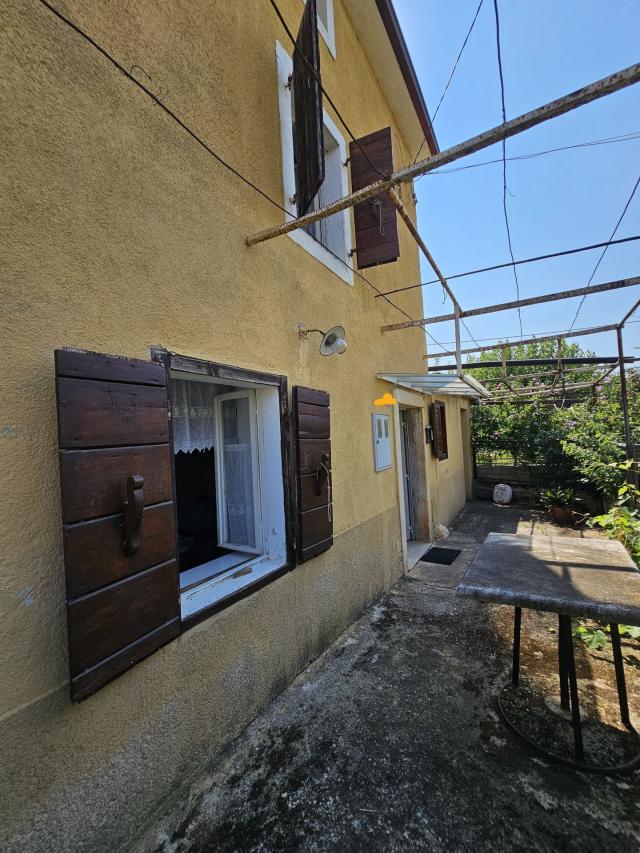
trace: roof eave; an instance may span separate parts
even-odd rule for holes
[[[428,146],[430,155],[438,153],[439,147],[423,94],[394,8],[391,0],[376,0],[377,7],[391,45],[395,55]]]

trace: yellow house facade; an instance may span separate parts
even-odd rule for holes
[[[425,335],[421,329],[382,333],[381,326],[423,314],[421,289],[395,295],[392,305],[375,294],[421,280],[417,245],[398,221],[398,258],[392,262],[359,269],[354,212],[338,213],[324,232],[296,232],[249,248],[246,236],[283,220],[295,204],[296,172],[291,141],[293,45],[269,0],[151,3],[20,0],[5,4],[2,67],[2,277],[3,418],[1,436],[2,617],[0,847],[11,850],[117,850],[126,845],[178,787],[185,784],[386,589],[462,507],[471,490],[469,431],[471,393],[459,387],[423,390],[406,378],[425,373]],[[358,139],[388,128],[396,168],[411,161],[425,136],[432,152],[437,144],[389,1],[325,0],[317,5],[322,83]],[[324,98],[325,190],[337,198],[351,189],[349,133]],[[121,465],[123,448],[135,461],[123,477],[116,512],[99,460]],[[279,0],[280,13],[295,36],[306,8],[303,0]],[[348,349],[322,356],[320,333],[342,326]],[[429,435],[435,403],[446,426],[446,448],[437,454]],[[415,220],[412,187],[405,186],[402,201]],[[140,470],[142,450],[162,462]],[[150,519],[163,513],[164,526],[156,536]],[[387,392],[397,401],[389,407],[374,404]],[[123,550],[109,563],[113,541]]]

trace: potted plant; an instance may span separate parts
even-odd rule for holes
[[[540,501],[545,508],[551,515],[554,521],[559,524],[567,524],[573,519],[573,511],[571,508],[574,498],[574,490],[569,487],[556,486],[551,488],[543,490],[540,495]]]

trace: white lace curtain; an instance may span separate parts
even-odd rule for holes
[[[214,445],[214,410],[216,391],[216,386],[209,383],[172,379],[171,384],[174,451],[187,453],[197,450],[205,450],[212,449]]]

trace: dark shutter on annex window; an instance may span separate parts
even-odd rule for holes
[[[357,264],[360,269],[395,261],[400,256],[397,223],[397,210],[385,192],[354,206],[354,212]],[[386,177],[393,173],[393,161],[391,128],[387,127],[350,143],[350,162],[352,191],[356,191],[381,179],[381,174]]]
[[[330,408],[329,393],[322,391],[296,386],[293,390],[293,409],[296,450],[298,520],[296,541],[297,561],[303,562],[331,547],[333,543],[330,418]]]
[[[320,79],[320,54],[317,21],[317,7],[316,0],[307,0],[296,42],[293,59],[294,141],[294,149],[296,173],[296,199],[298,217],[306,213],[324,180],[325,172],[322,94]]]
[[[448,458],[448,451],[446,427],[445,403],[441,402],[435,402],[430,405],[431,415],[431,424],[433,432],[433,450],[438,460],[443,460]]]
[[[57,389],[63,532],[66,573],[67,616],[72,700],[82,700],[181,633],[166,377],[164,366],[149,362],[73,350],[55,351]]]

